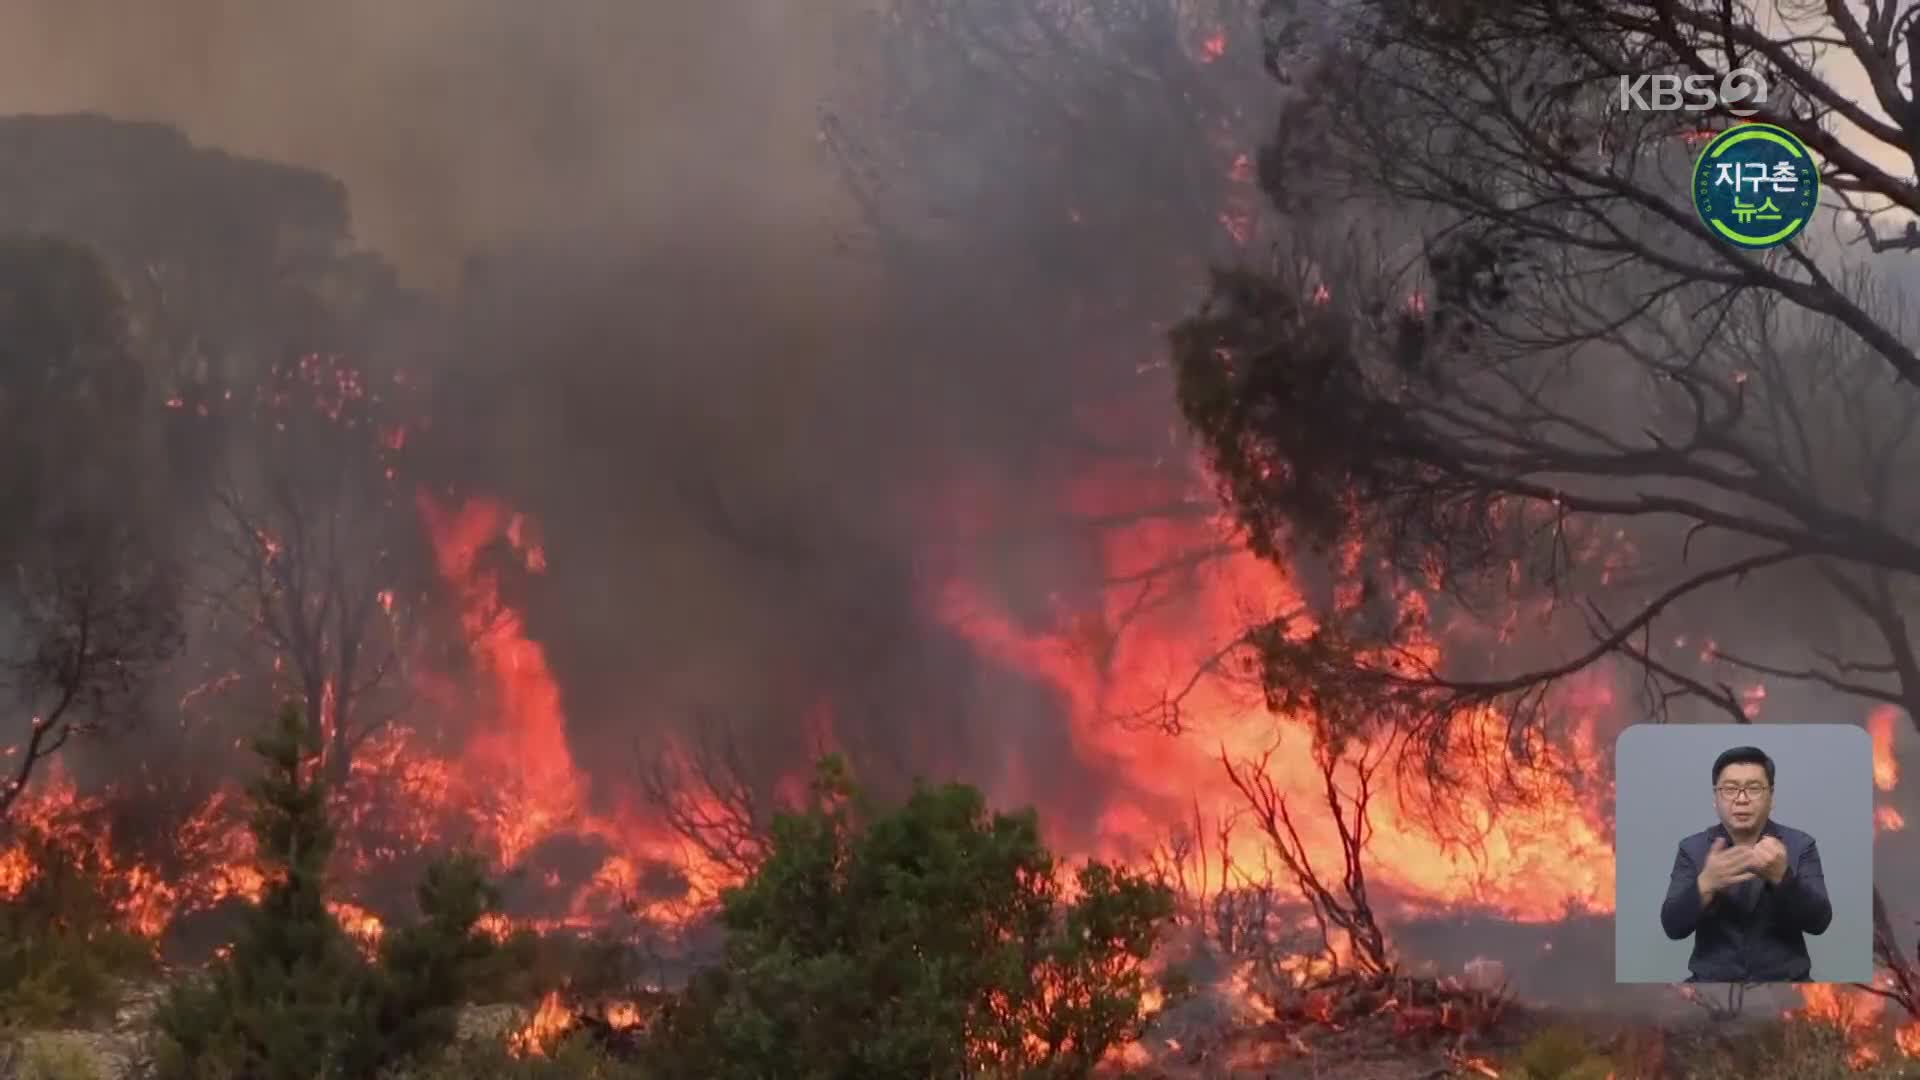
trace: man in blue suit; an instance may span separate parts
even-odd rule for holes
[[[1670,940],[1694,936],[1689,982],[1740,983],[1813,981],[1804,934],[1822,934],[1833,920],[1814,837],[1770,819],[1776,769],[1773,759],[1756,747],[1739,747],[1722,752],[1713,765],[1713,789],[1719,824],[1681,840],[1660,918]]]

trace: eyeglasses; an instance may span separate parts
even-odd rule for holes
[[[1719,797],[1730,802],[1738,801],[1739,797],[1744,795],[1748,800],[1756,800],[1770,792],[1770,786],[1762,784],[1750,784],[1748,785],[1718,785],[1714,790]]]

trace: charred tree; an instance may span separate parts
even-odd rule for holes
[[[1278,272],[1221,272],[1208,303],[1173,335],[1181,403],[1256,550],[1270,557],[1366,550],[1366,583],[1385,596],[1402,580],[1434,585],[1435,606],[1412,620],[1361,607],[1307,628],[1273,627],[1259,647],[1270,686],[1321,685],[1372,697],[1404,720],[1410,748],[1435,780],[1455,779],[1446,753],[1461,719],[1493,706],[1508,714],[1516,747],[1552,724],[1569,682],[1595,672],[1638,688],[1648,712],[1750,720],[1763,680],[1866,708],[1890,704],[1920,723],[1920,669],[1905,620],[1920,581],[1920,502],[1906,484],[1919,405],[1911,316],[1899,301],[1905,265],[1872,256],[1909,245],[1882,222],[1914,212],[1913,186],[1891,161],[1913,161],[1920,138],[1911,74],[1916,20],[1893,4],[1789,10],[1751,3],[1469,4],[1382,0],[1332,9],[1268,3],[1268,67],[1288,84],[1286,115],[1261,158],[1261,183],[1274,210],[1294,223]],[[1818,155],[1842,243],[1803,237],[1764,254],[1722,244],[1697,221],[1687,191],[1700,117],[1617,108],[1621,75],[1711,73],[1742,66],[1760,69],[1772,90],[1753,118],[1792,130]],[[1479,626],[1488,648],[1427,649],[1440,626]],[[1838,53],[1866,75],[1867,100],[1835,86]],[[1543,628],[1517,647],[1502,629],[1524,608]],[[1896,977],[1907,966],[1883,915],[1876,937]],[[1307,48],[1290,28],[1330,19],[1337,31]]]
[[[772,845],[774,816],[797,808],[779,802],[763,767],[755,768],[739,742],[724,726],[708,725],[705,734],[684,751],[674,748],[652,752],[642,747],[638,754],[642,792],[667,826],[725,871],[743,880],[761,865]]]
[[[0,603],[9,608],[17,643],[6,663],[5,684],[25,716],[17,728],[25,733],[7,746],[4,779],[0,779],[0,821],[24,792],[35,770],[75,738],[101,735],[139,719],[142,712],[141,696],[155,668],[170,656],[179,643],[179,599],[176,575],[145,548],[147,539],[118,521],[82,517],[51,523],[42,538],[50,550],[31,564],[16,564],[14,578],[0,588]]]
[[[283,444],[313,435],[273,428],[288,418],[242,415],[268,401],[285,412],[294,379],[280,357],[370,353],[402,332],[418,330],[428,306],[399,285],[391,266],[353,247],[346,187],[321,172],[237,156],[193,143],[175,128],[92,115],[0,117],[0,226],[50,230],[96,249],[124,306],[118,327],[132,374],[115,398],[162,417],[123,443],[138,463],[131,488],[166,511],[154,514],[156,541],[177,550],[183,597],[217,593],[216,610],[232,601],[238,575],[226,559],[247,523],[263,526],[249,537],[284,524],[280,494],[298,500],[312,495],[311,473],[275,488],[261,478],[268,472],[292,473],[265,458],[270,433]],[[337,609],[325,649],[366,656],[350,664],[361,681],[380,668],[379,648],[335,644],[343,634]],[[226,645],[216,616],[213,633],[200,640],[205,620],[195,619],[190,659],[218,662],[200,647]],[[321,408],[315,387],[294,396]],[[217,520],[211,541],[203,527],[207,511]],[[303,565],[322,544],[316,540],[303,547]],[[313,574],[287,566],[289,581]],[[229,685],[222,675],[202,685]],[[307,700],[309,718],[320,700]]]
[[[1317,741],[1311,756],[1322,781],[1325,814],[1299,815],[1286,794],[1284,781],[1273,778],[1273,750],[1257,759],[1239,762],[1221,757],[1228,780],[1242,795],[1253,820],[1311,910],[1319,929],[1323,953],[1337,968],[1351,964],[1362,976],[1385,977],[1395,968],[1369,898],[1364,860],[1372,825],[1368,807],[1375,793],[1375,775],[1387,757],[1380,745],[1325,739]],[[1338,840],[1339,866],[1332,870],[1316,862],[1312,850],[1312,825],[1331,822]],[[1334,934],[1345,942],[1351,956],[1342,958]],[[1310,832],[1302,837],[1302,821]]]
[[[98,735],[139,719],[146,681],[179,643],[178,580],[168,558],[168,536],[149,499],[149,481],[161,475],[146,458],[151,426],[140,371],[128,347],[122,299],[103,265],[87,248],[46,235],[0,238],[0,478],[0,683],[11,718],[0,753],[0,820],[23,793],[35,771],[77,736]]]
[[[430,562],[413,500],[401,473],[411,415],[401,404],[409,399],[404,374],[372,375],[337,357],[308,354],[276,368],[267,383],[242,392],[235,407],[217,414],[229,452],[211,493],[216,563],[207,594],[214,612],[238,631],[236,643],[300,702],[309,741],[321,750],[330,785],[345,781],[356,749],[398,714],[407,702],[402,670],[415,618],[428,589]]]

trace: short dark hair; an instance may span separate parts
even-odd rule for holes
[[[1769,786],[1773,786],[1775,779],[1775,763],[1763,750],[1752,746],[1742,746],[1729,749],[1721,753],[1714,762],[1712,772],[1712,782],[1717,784],[1724,769],[1733,764],[1757,764],[1763,766]]]

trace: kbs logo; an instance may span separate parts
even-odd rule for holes
[[[1624,111],[1685,111],[1703,112],[1719,107],[1736,117],[1753,116],[1768,99],[1768,86],[1765,77],[1752,68],[1738,68],[1717,79],[1709,75],[1645,74],[1634,76],[1621,75],[1619,82],[1619,106]]]

